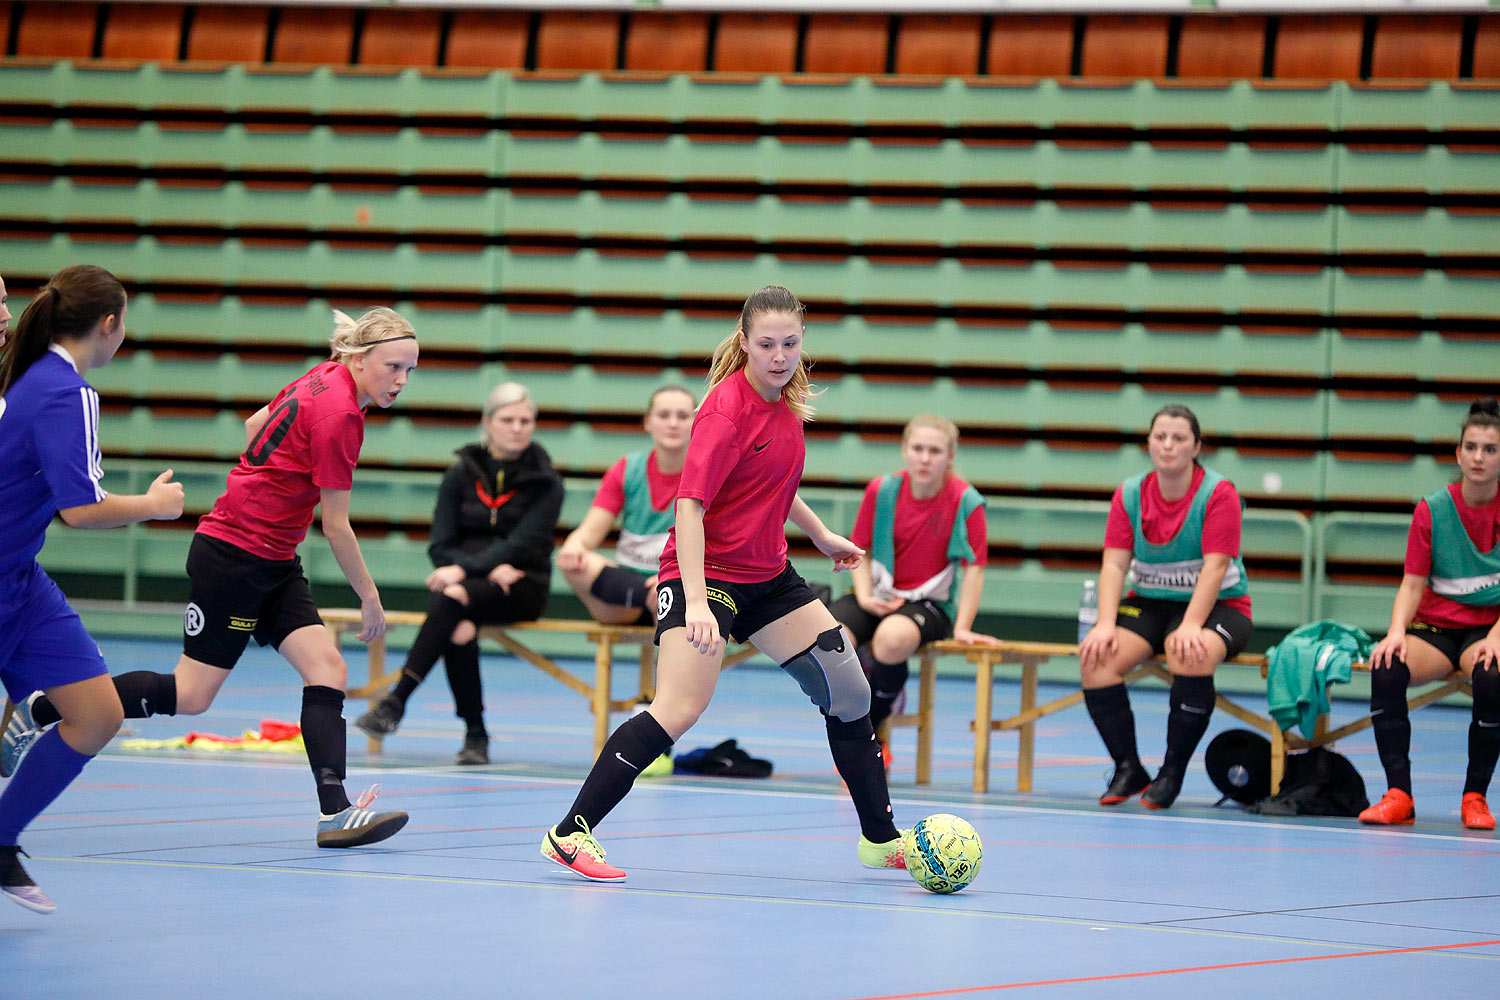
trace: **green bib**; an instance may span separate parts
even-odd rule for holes
[[[1480,553],[1465,529],[1451,494],[1445,487],[1425,497],[1432,518],[1431,563],[1428,585],[1435,594],[1468,606],[1492,606],[1500,603],[1500,544],[1487,553]]]
[[[1141,523],[1141,492],[1146,473],[1128,480],[1122,487],[1122,502],[1134,529],[1134,548],[1130,572],[1135,592],[1146,598],[1186,601],[1191,598],[1203,567],[1202,534],[1207,501],[1222,476],[1205,468],[1205,474],[1195,494],[1186,519],[1177,534],[1161,546],[1147,542]],[[1242,596],[1248,593],[1247,578],[1242,558],[1236,555],[1226,572],[1220,586],[1219,599]]]
[[[947,553],[949,562],[944,571],[911,591],[899,591],[894,588],[894,535],[895,509],[902,479],[898,473],[883,476],[876,495],[871,544],[872,579],[892,594],[910,600],[931,600],[945,609],[951,623],[956,619],[958,569],[963,561],[973,562],[975,554],[967,539],[966,521],[974,510],[984,505],[984,500],[974,487],[968,486],[960,496],[950,528]]]
[[[627,455],[623,479],[624,501],[621,514],[621,529],[616,548],[616,558],[621,565],[649,576],[657,572],[670,529],[675,525],[675,505],[670,502],[664,511],[653,508],[647,470],[650,451]]]

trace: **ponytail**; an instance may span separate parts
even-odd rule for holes
[[[0,358],[0,396],[4,395],[48,350],[52,344],[62,340],[74,340],[87,336],[101,320],[111,315],[122,316],[126,302],[125,289],[110,272],[92,265],[75,265],[63,269],[52,276],[27,306],[7,337],[5,353]]]
[[[708,380],[710,390],[735,372],[745,367],[747,360],[743,338],[757,316],[773,312],[783,312],[795,315],[801,323],[806,307],[788,290],[781,286],[767,286],[752,294],[746,301],[733,333],[718,345],[713,355]],[[782,399],[795,416],[804,423],[812,420],[814,411],[809,401],[822,393],[813,390],[808,373],[811,362],[803,352],[791,378],[782,390]]]

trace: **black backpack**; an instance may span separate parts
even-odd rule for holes
[[[1246,812],[1277,816],[1296,815],[1340,816],[1354,817],[1369,806],[1364,782],[1355,766],[1343,755],[1323,747],[1317,747],[1302,753],[1288,755],[1285,773],[1279,793],[1246,807]]]
[[[1211,779],[1223,794],[1220,804],[1231,799],[1242,803],[1248,813],[1282,816],[1295,815],[1356,816],[1369,805],[1363,780],[1358,771],[1345,756],[1323,747],[1288,755],[1280,793],[1269,797],[1271,742],[1260,734],[1244,729],[1232,729],[1221,733],[1210,742],[1205,753],[1205,765]]]

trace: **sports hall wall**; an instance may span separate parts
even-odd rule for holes
[[[395,304],[421,334],[422,366],[392,411],[372,413],[354,494],[355,522],[372,569],[388,597],[420,583],[437,474],[475,433],[479,401],[502,378],[526,382],[540,404],[540,439],[570,482],[559,537],[582,517],[602,470],[641,441],[639,413],[659,383],[701,384],[707,357],[751,289],[785,283],[809,304],[807,348],[823,395],[808,433],[807,496],[834,527],[848,530],[864,482],[897,466],[900,427],[917,411],[944,413],[962,427],[959,470],[988,496],[992,548],[982,621],[1011,635],[1069,632],[1081,580],[1096,571],[1108,495],[1147,463],[1140,442],[1148,415],[1168,401],[1192,405],[1205,426],[1205,462],[1234,479],[1246,501],[1245,548],[1260,626],[1273,632],[1325,615],[1384,630],[1413,500],[1450,480],[1456,429],[1469,399],[1495,392],[1500,326],[1500,16],[1492,13],[1264,15],[782,13],[0,2],[0,263],[16,312],[56,268],[83,261],[110,267],[131,290],[126,347],[97,373],[108,486],[138,489],[166,465],[187,482],[189,517],[112,533],[51,532],[43,560],[77,597],[177,600],[188,535],[243,446],[242,420],[323,353],[332,309]],[[331,604],[350,601],[326,546],[308,545],[303,558]],[[805,544],[793,553],[811,579],[833,582]],[[135,606],[95,627],[149,628]]]

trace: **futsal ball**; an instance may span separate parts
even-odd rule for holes
[[[920,821],[904,837],[906,867],[909,873],[924,889],[941,894],[957,892],[972,883],[979,872],[983,856],[982,842],[972,825],[962,818],[949,814],[934,814]]]

